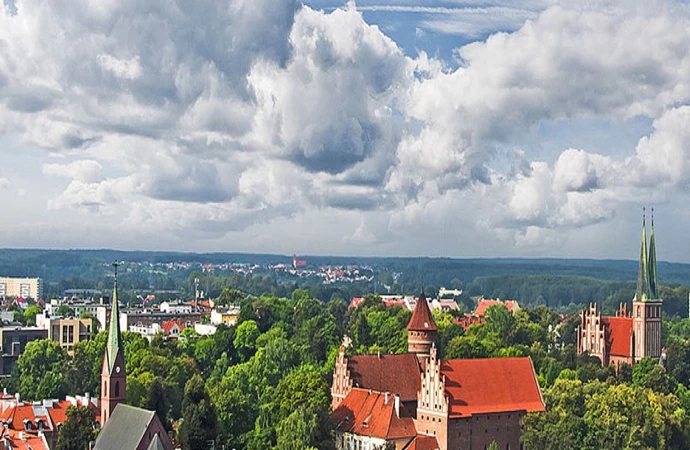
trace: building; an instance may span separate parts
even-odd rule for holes
[[[331,391],[333,412],[331,418],[336,430],[336,449],[341,450],[385,448],[413,450],[485,449],[494,441],[502,449],[520,449],[520,420],[528,412],[544,411],[545,407],[532,363],[530,358],[503,358],[443,361],[437,357],[435,344],[436,328],[426,299],[422,293],[408,325],[408,353],[397,355],[368,355],[346,356],[344,345],[340,350],[335,367]]]
[[[126,368],[124,356],[124,347],[121,336],[119,319],[119,307],[117,295],[117,262],[115,266],[116,271],[112,301],[112,311],[104,357],[101,376],[101,426],[105,425],[112,414],[116,406],[126,401]]]
[[[103,425],[92,450],[173,450],[173,445],[171,439],[165,430],[163,424],[154,412],[121,403],[117,405],[108,421]]]
[[[36,321],[37,327],[48,330],[48,338],[59,343],[67,352],[72,353],[75,345],[79,342],[90,339],[96,330],[92,330],[92,319],[73,318],[51,317],[46,312],[36,316]]]
[[[0,400],[0,425],[4,441],[5,449],[17,449],[48,450],[55,449],[60,430],[67,417],[67,409],[70,405],[77,406],[90,406],[93,414],[94,424],[99,420],[97,399],[91,398],[88,394],[84,396],[66,397],[65,400],[50,399],[34,402],[28,402],[22,401],[18,394],[9,395],[5,392]]]
[[[500,304],[504,305],[510,312],[514,313],[520,309],[518,302],[513,300],[508,300],[502,301],[499,299],[492,300],[490,299],[483,299],[483,298],[478,301],[478,305],[472,315],[478,317],[483,317],[487,309],[492,306]]]
[[[211,312],[210,320],[211,324],[218,325],[223,324],[227,326],[232,326],[236,325],[239,319],[240,309],[233,307],[228,308],[214,308]]]
[[[159,308],[162,313],[183,314],[191,314],[193,310],[193,306],[189,303],[171,302],[162,302],[159,307]]]
[[[387,307],[398,306],[409,310],[414,311],[418,299],[413,296],[387,295],[380,295],[381,302]],[[439,310],[444,312],[448,312],[458,310],[458,306],[454,299],[439,299],[427,299],[427,301],[431,310]],[[350,309],[357,308],[365,299],[365,297],[353,297],[348,307]]]
[[[39,278],[22,278],[0,277],[0,298],[11,297],[29,298],[36,299],[42,298],[43,294],[43,280]]]
[[[35,327],[4,327],[0,329],[0,339],[2,355],[2,363],[0,366],[0,376],[9,376],[17,360],[25,348],[27,344],[34,341],[48,338],[48,330]]]
[[[179,337],[181,333],[185,328],[185,325],[181,321],[172,320],[161,323],[161,328],[163,332],[166,337],[175,338]]]
[[[586,352],[599,358],[604,365],[615,364],[618,368],[622,363],[633,364],[645,357],[656,359],[662,358],[662,321],[663,303],[658,291],[656,252],[653,218],[652,219],[649,246],[649,252],[647,246],[647,227],[643,217],[642,238],[638,270],[637,287],[632,303],[632,311],[628,311],[627,305],[621,305],[615,316],[603,316],[595,303],[582,311],[581,322],[578,331],[578,355]]]

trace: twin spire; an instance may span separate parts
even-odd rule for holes
[[[637,286],[635,297],[635,301],[645,301],[659,298],[658,291],[657,271],[656,250],[655,246],[653,209],[652,207],[651,224],[649,247],[649,252],[647,249],[647,233],[645,209],[643,207],[643,216],[642,239],[639,264]]]

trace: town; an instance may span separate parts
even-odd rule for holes
[[[0,277],[2,293],[2,400],[3,445],[8,449],[125,448],[164,449],[302,447],[353,449],[555,448],[562,443],[588,439],[592,448],[616,448],[647,420],[619,404],[617,413],[631,422],[613,436],[598,436],[598,425],[558,394],[566,390],[585,402],[612,401],[623,394],[666,422],[690,401],[684,352],[690,352],[689,319],[665,320],[657,265],[654,227],[643,226],[636,290],[630,302],[622,303],[613,316],[603,316],[597,304],[583,305],[581,314],[559,314],[543,306],[524,308],[518,300],[475,298],[472,310],[456,300],[463,296],[462,289],[437,288],[435,296],[376,294],[322,302],[299,288],[283,299],[271,294],[252,296],[228,286],[217,298],[206,298],[197,285],[193,298],[157,302],[154,296],[143,299],[147,306],[127,306],[118,299],[118,282],[125,276],[121,262],[112,263],[113,292],[95,297],[96,289],[70,289],[60,299],[42,299],[43,279]],[[669,448],[681,448],[689,442],[685,420],[673,419],[666,428],[648,430],[646,439]],[[555,435],[552,427],[565,427],[559,413],[584,422],[581,429],[564,428]],[[127,434],[132,423],[142,423],[141,433]]]

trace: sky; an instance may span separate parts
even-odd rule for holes
[[[684,2],[449,0],[441,1],[229,0],[0,0],[0,248],[92,248],[390,256],[638,258],[643,207],[654,208],[659,260],[690,262],[687,243],[690,213],[690,5]]]

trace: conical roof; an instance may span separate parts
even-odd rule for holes
[[[658,289],[657,272],[656,250],[655,246],[654,227],[654,219],[652,214],[651,228],[650,233],[650,240],[648,262],[648,272],[650,291],[650,299],[659,299]]]
[[[110,320],[108,336],[105,356],[107,360],[108,374],[112,374],[118,352],[122,350],[122,354],[124,359],[124,352],[123,348],[119,322],[119,310],[117,294],[117,272],[115,277]]]
[[[418,299],[410,321],[407,326],[407,331],[436,331],[437,329],[434,321],[426,298],[423,291]]]
[[[650,288],[647,261],[647,250],[646,227],[646,222],[643,215],[642,239],[639,262],[637,286],[635,297],[636,301],[647,301],[650,297]]]

